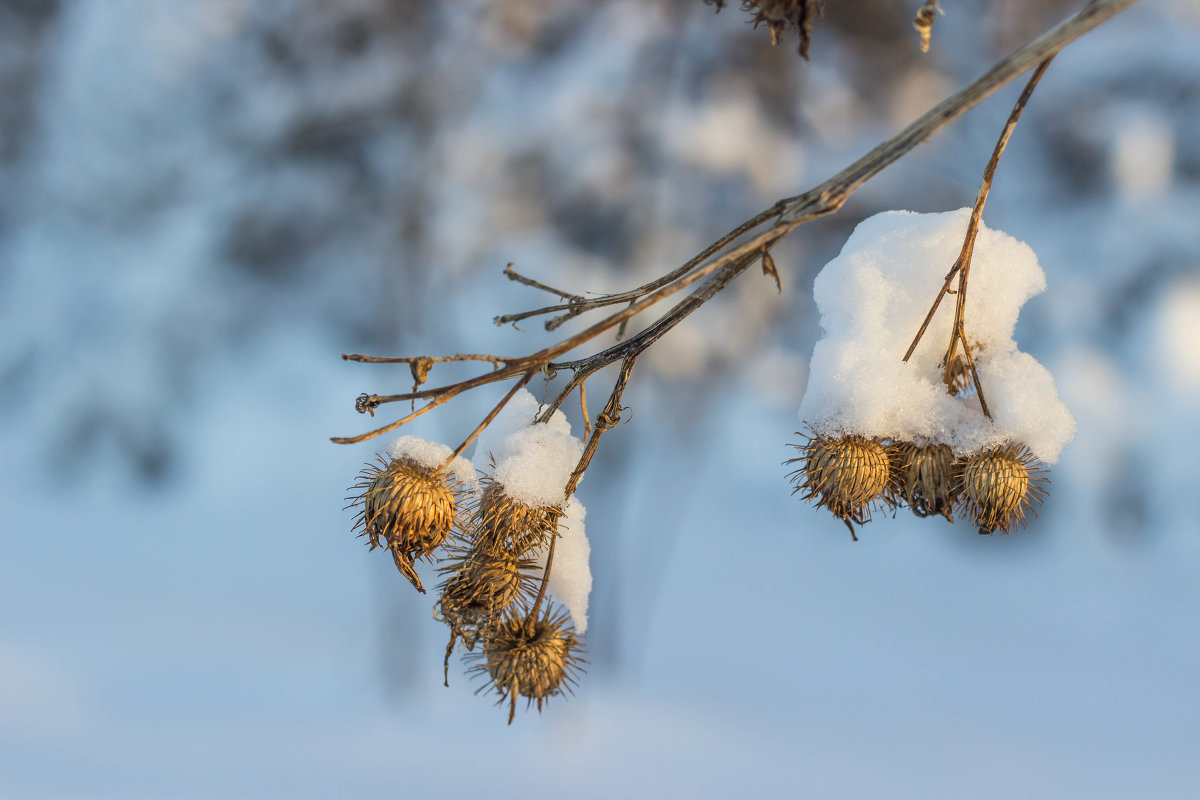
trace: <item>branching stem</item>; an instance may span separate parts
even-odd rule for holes
[[[494,370],[459,382],[398,395],[362,395],[357,403],[358,410],[371,413],[382,403],[427,399],[431,402],[398,421],[358,436],[332,438],[337,443],[356,443],[389,432],[463,392],[485,385],[548,369],[571,367],[575,373],[568,385],[575,389],[597,368],[638,353],[744,272],[762,251],[775,245],[799,226],[839,210],[851,194],[871,178],[1029,69],[1041,64],[1033,85],[1050,58],[1065,46],[1133,4],[1138,0],[1094,0],[1077,14],[1013,53],[967,86],[953,94],[901,131],[825,182],[803,194],[782,200],[742,223],[677,268],[651,282],[628,292],[589,299],[554,289],[505,269],[510,278],[569,299],[569,303],[498,318],[498,323],[513,322],[533,316],[563,312],[546,323],[549,330],[587,311],[624,303],[627,307],[548,347],[523,357],[445,357],[440,360],[481,360],[493,363]],[[712,275],[711,279],[648,328],[600,353],[571,362],[555,362],[570,351],[614,329],[663,300]],[[957,270],[952,270],[938,299],[946,293]],[[749,238],[743,237],[772,220],[770,227]],[[374,361],[365,355],[350,360]],[[413,365],[417,359],[395,359]],[[564,397],[551,404],[556,408]]]
[[[908,361],[926,331],[942,300],[949,291],[953,278],[958,277],[955,312],[948,346],[942,361],[944,382],[950,391],[954,391],[954,366],[958,343],[962,344],[965,357],[984,415],[991,417],[970,349],[965,330],[965,312],[968,284],[974,249],[983,212],[999,162],[1018,122],[1035,89],[1055,56],[1051,55],[1039,64],[1016,101],[985,168],[960,252],[907,351],[902,361]]]

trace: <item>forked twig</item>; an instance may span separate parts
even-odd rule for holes
[[[927,329],[956,275],[958,279],[955,312],[948,346],[942,362],[944,382],[948,389],[953,389],[952,371],[958,344],[962,343],[965,357],[984,415],[991,417],[965,332],[965,312],[968,284],[974,249],[983,212],[999,163],[1018,121],[1032,94],[1055,56],[1051,55],[1039,64],[1027,83],[1012,110],[989,159],[972,210],[960,252],[903,358],[904,363],[909,360]]]

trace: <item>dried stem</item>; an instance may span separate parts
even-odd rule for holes
[[[394,363],[406,363],[411,364],[423,361],[434,363],[451,362],[480,361],[490,362],[498,367],[505,364],[512,359],[497,356],[489,354],[458,354],[451,356],[420,356],[398,357],[379,357],[356,354],[342,354],[342,359],[350,362],[387,364]]]
[[[564,507],[574,493],[593,457],[603,434],[620,423],[622,411],[621,400],[636,361],[637,353],[623,357],[619,374],[605,406],[598,416],[585,445],[584,450],[564,489]],[[537,595],[526,620],[535,620],[544,597],[552,567],[555,543],[558,537],[556,519],[555,524],[555,534],[551,537],[547,552],[547,560]]]
[[[968,229],[958,261],[959,271],[959,284],[957,293],[954,330],[945,356],[947,365],[954,359],[957,339],[961,336],[965,344],[965,327],[964,322],[967,288],[975,244],[984,207],[1000,160],[1019,119],[1041,78],[1053,60],[1053,55],[1041,63],[1030,78],[1013,108],[986,167],[969,222]]]
[[[551,306],[510,315],[499,316],[494,319],[495,324],[501,325],[519,321],[528,318],[563,311],[568,312],[545,323],[546,330],[554,330],[568,320],[594,309],[638,300],[651,292],[680,278],[698,266],[706,259],[718,252],[741,236],[768,221],[779,214],[777,207],[762,212],[741,224],[708,246],[681,266],[648,283],[628,291],[591,299],[577,298],[580,302]]]
[[[1075,15],[1002,60],[982,76],[949,97],[892,138],[884,142],[844,170],[808,192],[781,201],[733,229],[684,264],[652,282],[628,292],[586,300],[538,284],[538,288],[572,299],[568,304],[497,318],[502,323],[555,312],[565,312],[546,323],[549,329],[588,310],[628,302],[627,307],[608,316],[576,334],[527,356],[491,361],[496,367],[492,372],[435,388],[391,396],[365,395],[359,398],[359,410],[372,411],[382,403],[429,398],[431,402],[403,419],[359,436],[331,439],[338,443],[358,442],[386,433],[465,391],[547,368],[569,366],[577,372],[570,383],[579,386],[581,375],[643,349],[726,286],[754,262],[753,256],[776,244],[801,225],[839,210],[849,196],[867,181],[1017,77],[1054,55],[1065,46],[1137,1],[1133,0],[1096,0]],[[574,362],[554,363],[561,356],[622,324],[661,301],[712,275],[712,279],[642,332],[598,354]],[[774,218],[771,227],[736,245],[737,240]]]
[[[954,277],[958,277],[955,312],[948,346],[942,361],[944,382],[949,390],[953,391],[953,372],[958,343],[962,343],[965,357],[984,415],[991,417],[965,332],[965,311],[969,278],[975,244],[984,208],[1001,158],[1020,118],[1035,89],[1055,56],[1051,55],[1039,64],[1027,83],[1012,110],[987,163],[972,211],[959,255],[949,272],[903,359],[907,362],[926,331],[942,300],[949,291]]]
[[[508,262],[504,270],[503,274],[511,280],[546,292],[563,298],[570,301],[572,305],[579,303],[585,302],[585,298],[575,294],[556,289],[540,282],[517,273],[513,268],[513,262]]]
[[[515,395],[532,380],[534,373],[530,372],[525,374],[493,408],[490,412],[473,431],[455,450],[444,462],[439,469],[444,469],[467,448],[492,421]]]

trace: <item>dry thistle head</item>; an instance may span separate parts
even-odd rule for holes
[[[907,504],[917,516],[924,517],[940,514],[953,521],[952,510],[957,497],[954,476],[954,458],[950,447],[944,444],[935,444],[920,446],[910,442],[902,442],[893,445],[890,449],[893,473],[892,489],[895,501]]]
[[[359,474],[359,482],[352,487],[358,494],[351,497],[352,505],[361,507],[354,529],[362,528],[360,535],[368,536],[371,550],[382,545],[391,551],[398,569],[421,593],[426,592],[414,568],[415,560],[430,557],[455,530],[461,530],[461,512],[464,488],[448,474],[406,458],[384,460],[380,457],[376,463],[368,463]]]
[[[459,617],[473,625],[477,625],[513,605],[521,597],[529,597],[534,580],[530,572],[536,567],[535,562],[520,558],[507,551],[477,546],[450,560],[440,571],[446,576],[438,603],[443,615]]]
[[[497,550],[504,550],[518,556],[528,553],[531,549],[543,547],[556,530],[561,510],[556,507],[533,507],[511,498],[500,483],[486,477],[483,482],[483,489],[475,514],[475,522],[478,532],[479,544]]]
[[[555,612],[548,608],[534,620],[517,613],[507,613],[484,645],[481,662],[472,669],[486,676],[485,689],[494,688],[501,696],[500,703],[509,700],[509,724],[513,721],[518,696],[527,698],[527,705],[536,703],[538,710],[542,710],[543,702],[553,696],[569,691],[582,664],[580,644],[574,633],[568,614],[562,610]]]
[[[801,462],[802,466],[789,475],[795,484],[793,493],[802,492],[802,500],[815,502],[818,507],[828,508],[833,514],[847,523],[865,524],[869,519],[870,506],[883,499],[890,480],[889,450],[879,441],[856,435],[832,437],[818,435],[809,437],[803,445],[796,445],[802,455],[785,463]]]
[[[1007,534],[1013,525],[1024,526],[1027,512],[1032,511],[1041,503],[1045,493],[1043,485],[1048,480],[1041,476],[1047,471],[1024,444],[1009,443],[962,459],[955,466],[955,481],[960,503],[982,534],[989,534],[998,529]]]
[[[510,552],[477,546],[469,550],[461,551],[439,570],[446,578],[441,585],[441,595],[435,608],[435,618],[449,625],[450,635],[444,658],[444,683],[448,686],[448,665],[456,642],[461,638],[467,649],[472,651],[479,637],[488,638],[490,631],[506,611],[524,609],[532,598],[535,583],[532,573],[536,566],[535,562],[521,559]]]

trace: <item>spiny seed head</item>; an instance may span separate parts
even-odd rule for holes
[[[478,545],[453,557],[439,570],[446,578],[442,585],[438,607],[446,620],[463,628],[487,625],[505,610],[531,595],[535,562],[523,559],[506,551]]]
[[[961,505],[982,534],[990,534],[997,529],[1007,534],[1012,526],[1024,526],[1027,512],[1034,511],[1046,493],[1043,485],[1048,480],[1042,475],[1047,471],[1026,446],[1018,443],[1010,443],[961,459],[955,464],[955,481]]]
[[[900,442],[891,446],[893,476],[891,489],[894,502],[907,504],[917,516],[923,517],[940,514],[953,521],[952,511],[956,498],[953,466],[954,457],[950,447],[944,444],[934,444],[919,446],[910,442]]]
[[[806,443],[795,446],[802,452],[799,458],[788,460],[788,464],[800,462],[802,466],[789,475],[795,484],[794,492],[802,492],[802,499],[815,502],[817,506],[827,508],[836,516],[844,521],[862,524],[869,520],[870,506],[883,498],[890,481],[889,454],[884,444],[877,440],[855,435],[836,437],[816,435],[808,438]]]
[[[441,586],[441,595],[435,607],[434,618],[448,625],[451,633],[444,656],[444,683],[448,685],[449,662],[457,642],[460,638],[467,650],[472,650],[480,637],[487,639],[506,610],[517,611],[526,607],[533,594],[535,562],[521,559],[508,552],[477,545],[469,550],[460,550],[438,571],[447,576]]]
[[[489,478],[485,478],[483,490],[475,514],[475,522],[480,544],[498,550],[504,550],[518,556],[524,555],[533,549],[545,546],[556,529],[561,510],[557,507],[533,507],[514,499],[507,494],[503,485]]]
[[[460,511],[465,489],[447,474],[404,457],[367,464],[359,475],[359,481],[351,490],[360,492],[351,497],[352,505],[361,508],[354,527],[369,538],[371,550],[382,545],[390,550],[398,568],[422,594],[424,589],[413,565],[416,560],[431,556],[453,532],[461,528]]]
[[[507,613],[484,645],[481,662],[473,669],[486,677],[486,688],[494,688],[501,696],[500,702],[509,701],[509,724],[513,719],[518,697],[526,697],[529,704],[536,703],[539,712],[546,699],[570,690],[581,667],[581,647],[565,611],[555,612],[549,609],[533,620],[516,613]]]

